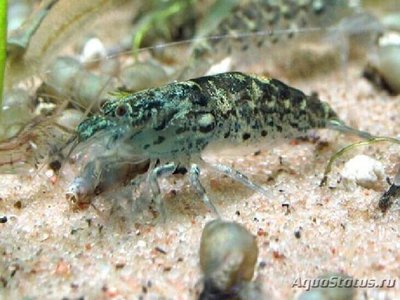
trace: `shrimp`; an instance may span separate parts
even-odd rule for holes
[[[47,117],[40,116],[36,117],[19,131],[17,135],[6,140],[0,142],[0,172],[13,174],[18,173],[29,173],[30,170],[35,169],[43,162],[44,158],[53,156],[53,154],[58,152],[57,144],[63,143],[67,140],[67,136],[71,134],[71,130],[61,125],[57,124],[54,117]],[[54,169],[52,166],[54,163],[49,165]]]
[[[206,162],[202,159],[201,154],[205,148],[213,145],[246,144],[264,139],[287,138],[303,135],[310,129],[321,128],[331,128],[339,131],[352,133],[364,137],[370,137],[368,133],[355,130],[345,125],[327,103],[321,101],[314,96],[306,96],[303,92],[291,87],[276,79],[260,77],[237,72],[229,72],[169,84],[161,87],[149,89],[131,94],[118,94],[106,101],[102,108],[102,113],[87,118],[78,125],[71,152],[79,152],[91,145],[98,149],[87,156],[93,156],[93,160],[106,160],[116,163],[140,164],[148,160],[147,183],[161,216],[165,214],[158,178],[173,174],[178,167],[185,167],[188,171],[190,183],[208,208],[218,216],[217,210],[200,181],[201,166],[209,165],[218,171],[235,179],[252,189],[264,194],[268,194],[265,188],[253,182],[243,174],[225,165]]]
[[[269,0],[257,1],[239,1],[236,5],[232,5],[230,12],[224,15],[212,14],[201,22],[192,48],[192,52],[189,63],[177,78],[184,79],[206,74],[213,74],[212,66],[228,57],[229,65],[236,70],[246,69],[253,56],[259,64],[261,56],[265,65],[269,68],[284,57],[291,56],[298,50],[300,41],[308,40],[317,34],[323,32],[326,37],[326,32],[332,29],[342,20],[354,15],[355,10],[348,1],[338,0],[308,0],[304,1],[292,0],[273,1]],[[214,10],[218,11],[220,3],[216,2]],[[246,52],[246,59],[244,65],[242,52]],[[300,38],[290,43],[296,36]],[[272,47],[277,43],[278,47]],[[266,56],[266,46],[268,50]],[[213,38],[204,38],[209,36]]]

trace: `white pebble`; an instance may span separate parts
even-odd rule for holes
[[[77,110],[73,109],[65,109],[57,119],[57,123],[60,125],[72,130],[76,128],[80,122],[84,119],[84,114],[81,112]]]
[[[380,47],[391,46],[399,46],[400,44],[400,34],[396,32],[388,32],[388,33],[382,36],[379,40],[379,45]]]
[[[210,67],[210,68],[206,73],[207,76],[213,75],[230,71],[231,69],[232,62],[232,58],[231,57],[227,57],[218,63]]]
[[[50,178],[55,175],[54,171],[49,169],[49,170],[46,171],[45,174],[47,177],[48,178]]]
[[[146,242],[144,240],[140,240],[137,242],[137,246],[140,248],[145,248],[146,246]]]
[[[378,181],[384,178],[385,174],[384,167],[382,163],[368,156],[364,155],[358,155],[348,161],[347,161],[341,174],[346,184],[347,183],[353,182],[361,186],[366,188],[370,188],[374,186]]]
[[[85,43],[80,59],[82,63],[94,63],[105,58],[107,53],[105,48],[102,42],[97,38],[91,38]]]
[[[8,20],[7,32],[11,32],[19,28],[26,20],[31,14],[34,8],[33,1],[29,0],[16,0],[12,1],[9,1],[8,10],[8,15],[7,22]]]

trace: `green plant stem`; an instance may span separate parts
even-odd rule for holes
[[[0,119],[3,106],[3,96],[4,80],[6,61],[6,54],[7,34],[7,0],[0,0]]]

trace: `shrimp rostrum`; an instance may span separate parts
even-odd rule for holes
[[[149,163],[146,180],[153,199],[162,215],[164,211],[158,178],[172,174],[179,167],[185,167],[188,171],[190,183],[210,210],[217,214],[217,210],[208,196],[199,178],[201,167],[206,164],[257,191],[264,193],[265,189],[249,180],[245,175],[225,165],[207,163],[201,159],[201,152],[209,145],[226,142],[239,144],[280,137],[294,137],[303,135],[310,129],[327,127],[346,132],[352,132],[361,136],[369,135],[347,127],[327,103],[321,101],[314,96],[309,96],[275,79],[259,77],[236,72],[230,72],[178,82],[132,94],[119,94],[104,103],[101,114],[87,118],[78,126],[75,143],[77,148],[92,144],[100,145],[101,155],[94,155],[93,160],[103,160],[102,166],[107,165],[113,170],[117,170],[119,165]],[[79,202],[79,194],[69,199]]]

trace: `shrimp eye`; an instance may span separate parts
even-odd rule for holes
[[[126,104],[122,104],[117,107],[115,111],[115,115],[118,117],[122,117],[127,114],[129,110]]]

